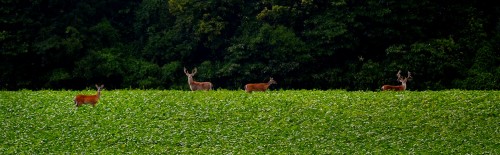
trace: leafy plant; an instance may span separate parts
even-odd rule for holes
[[[84,106],[76,109],[72,99],[77,94],[92,94],[96,91],[33,91],[25,90],[16,92],[8,91],[0,91],[0,118],[2,122],[0,129],[0,151],[4,154],[85,154],[100,153],[104,154],[145,153],[176,154],[182,153],[191,154],[332,154],[340,153],[353,154],[392,154],[396,153],[439,154],[500,154],[499,115],[500,106],[496,101],[500,100],[500,91],[463,91],[459,90],[412,92],[350,92],[338,90],[324,91],[275,91],[248,93],[224,90],[203,92],[147,90],[123,90],[103,91],[101,99],[96,107]]]

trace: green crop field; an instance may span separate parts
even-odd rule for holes
[[[324,91],[309,91],[303,90],[258,92],[250,94],[239,91],[218,90],[205,92],[148,90],[104,90],[100,101],[94,108],[88,104],[76,109],[73,100],[76,94],[94,94],[96,91],[0,91],[0,154],[64,154],[68,153],[89,154],[97,153],[104,154],[144,153],[179,154],[364,154],[370,153],[381,154],[500,154],[500,91],[465,91],[459,90],[412,92],[351,92],[338,90]]]

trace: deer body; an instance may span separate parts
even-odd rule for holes
[[[97,89],[97,94],[95,95],[77,95],[74,99],[75,104],[78,108],[79,107],[84,104],[92,104],[90,105],[95,106],[97,103],[100,97],[101,90],[104,86],[105,85],[97,86],[99,85],[95,85]]]
[[[402,91],[406,90],[406,84],[403,84],[401,85],[396,86],[392,85],[383,85],[381,89],[384,90],[391,90],[398,91]]]
[[[211,90],[212,88],[212,83],[208,82],[202,82],[190,81],[192,82],[188,82],[191,90],[193,91],[198,90]]]
[[[274,78],[270,78],[270,81],[267,83],[256,83],[246,84],[245,86],[245,90],[247,93],[251,93],[253,91],[266,91],[271,84],[277,84],[277,82],[272,79]]]
[[[193,77],[196,73],[197,71],[196,67],[192,72],[193,73],[189,73],[186,68],[184,68],[184,72],[188,78],[188,82],[189,86],[192,91],[201,90],[211,90],[213,85],[212,84],[211,82],[200,82],[194,81]]]
[[[397,86],[391,85],[384,85],[381,87],[382,91],[392,90],[395,91],[405,91],[407,86],[406,84],[408,80],[411,80],[412,76],[411,78],[411,74],[412,73],[408,72],[408,76],[406,78],[401,76],[400,73],[402,71],[398,71],[397,75],[399,83],[400,81],[401,83],[401,85],[395,85]]]

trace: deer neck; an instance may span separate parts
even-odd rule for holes
[[[98,90],[97,93],[97,98],[100,98],[101,92],[101,90]]]
[[[194,81],[192,77],[188,77],[188,84],[194,83],[192,82]]]
[[[406,85],[407,87],[406,82],[402,82],[401,87],[402,85],[403,90],[406,90]]]
[[[266,89],[272,84],[273,84],[271,81],[267,83],[265,83],[265,87]]]

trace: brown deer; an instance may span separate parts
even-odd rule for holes
[[[406,86],[407,81],[412,79],[411,74],[408,70],[408,76],[406,77],[404,77],[400,75],[401,71],[402,70],[398,71],[397,75],[398,79],[397,80],[403,84],[395,86],[393,85],[383,85],[381,89],[383,90],[381,91],[391,90],[398,91],[402,91],[406,90],[407,84]]]
[[[185,74],[188,78],[188,82],[189,86],[192,91],[201,90],[212,90],[212,86],[213,86],[211,82],[200,82],[194,81],[193,76],[197,73],[197,69],[195,67],[192,72],[193,73],[189,73],[186,68],[184,68],[184,72]]]
[[[256,83],[246,84],[245,86],[245,90],[247,93],[251,93],[253,91],[264,91],[262,92],[266,91],[271,84],[277,84],[277,82],[271,77],[269,81],[270,82],[264,83]]]
[[[74,99],[74,100],[76,107],[79,107],[84,104],[91,104],[94,108],[100,97],[101,91],[104,86],[105,85],[98,86],[97,84],[95,85],[97,89],[97,94],[95,95],[77,95]]]

